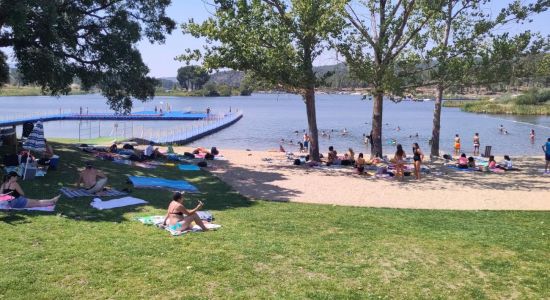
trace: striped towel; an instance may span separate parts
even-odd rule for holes
[[[101,191],[96,195],[90,193],[85,189],[73,189],[64,187],[59,190],[61,191],[64,195],[70,198],[83,197],[94,197],[99,195],[102,196],[107,197],[122,196],[127,195],[127,194],[114,189],[110,189],[105,191]]]

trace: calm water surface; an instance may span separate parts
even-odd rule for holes
[[[299,96],[284,94],[256,94],[250,97],[193,98],[189,97],[158,97],[147,103],[136,101],[134,105],[134,111],[153,110],[155,106],[165,107],[167,102],[173,110],[204,110],[209,106],[214,113],[238,109],[244,110],[244,118],[229,128],[193,143],[194,146],[261,150],[277,148],[281,139],[296,141],[301,138],[303,130],[307,128],[305,105]],[[550,117],[530,116],[501,116],[465,113],[455,108],[444,108],[442,114],[441,145],[442,151],[451,152],[454,135],[458,133],[462,139],[463,150],[470,153],[473,148],[472,138],[475,132],[479,132],[482,146],[493,145],[493,153],[517,155],[542,155],[541,145],[550,135]],[[360,100],[360,96],[344,95],[317,95],[317,112],[319,129],[331,132],[331,139],[320,137],[320,145],[323,152],[332,144],[341,153],[351,146],[357,152],[367,152],[363,142],[363,134],[371,131],[372,102]],[[418,142],[425,152],[429,153],[428,141],[431,134],[433,102],[408,102],[396,103],[384,101],[384,123],[383,134],[386,153],[395,151],[389,140],[395,139],[404,146],[406,151],[411,148],[412,142]],[[80,107],[91,112],[105,112],[109,109],[101,95],[80,95],[57,97],[1,97],[2,108],[0,119],[23,113],[66,112],[78,112]],[[182,121],[171,122],[141,121],[134,122],[92,122],[88,130],[80,130],[82,137],[112,136],[131,135],[143,130],[163,128],[167,129],[193,124]],[[56,121],[45,124],[45,137],[79,137],[79,123],[75,121]],[[531,129],[536,131],[536,141],[531,143],[528,136]],[[500,134],[498,128],[502,124],[509,131],[508,135]],[[296,146],[285,143],[284,147],[288,150],[295,150]],[[344,137],[338,132],[346,128],[350,134]],[[300,132],[299,136],[294,135],[296,130]]]

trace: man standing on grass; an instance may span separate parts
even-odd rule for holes
[[[103,172],[98,170],[94,168],[91,162],[87,162],[84,170],[80,172],[79,179],[76,185],[78,189],[83,182],[85,188],[89,193],[94,194],[98,192],[103,190],[107,182],[107,176]]]
[[[545,173],[547,173],[549,172],[550,160],[550,139],[549,137],[545,145],[542,146],[543,149],[545,153],[545,158],[546,162],[545,169]]]

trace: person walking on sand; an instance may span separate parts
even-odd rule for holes
[[[60,195],[50,199],[37,200],[35,199],[29,199],[25,197],[25,194],[19,184],[17,183],[18,175],[17,173],[12,171],[5,176],[2,185],[0,186],[0,190],[2,194],[11,196],[14,198],[8,201],[8,207],[11,209],[16,209],[38,207],[45,207],[55,205],[60,197]]]
[[[476,154],[479,155],[480,147],[480,142],[479,133],[475,133],[474,137],[473,138],[473,142],[474,148],[473,155],[475,156]]]
[[[421,165],[424,158],[424,155],[420,148],[418,143],[414,143],[413,146],[413,157],[415,172],[415,176],[417,180],[420,180],[420,175]]]
[[[549,167],[550,165],[550,138],[548,138],[547,142],[542,147],[545,153],[545,162],[546,160],[545,169],[545,173],[549,173],[550,171]]]
[[[101,171],[94,168],[91,162],[87,162],[84,170],[80,172],[78,181],[76,185],[78,189],[83,182],[85,188],[89,193],[94,194],[100,191],[104,188],[106,184],[108,179],[106,175]]]
[[[309,147],[310,139],[309,135],[306,133],[304,133],[303,140],[303,144],[306,151],[309,151]]]

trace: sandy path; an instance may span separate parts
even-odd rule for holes
[[[438,175],[432,174],[426,175],[420,182],[408,177],[403,181],[373,178],[354,174],[351,168],[343,169],[319,169],[293,165],[282,153],[259,151],[223,150],[223,154],[228,161],[214,161],[208,170],[233,187],[240,193],[253,199],[258,199],[353,206],[429,209],[476,210],[550,210],[550,175],[542,175],[543,157],[533,157],[513,158],[515,166],[523,170],[500,174],[476,172],[465,172],[455,171],[439,164],[431,164],[436,170],[444,173]],[[190,151],[189,148],[181,147],[176,152]]]

